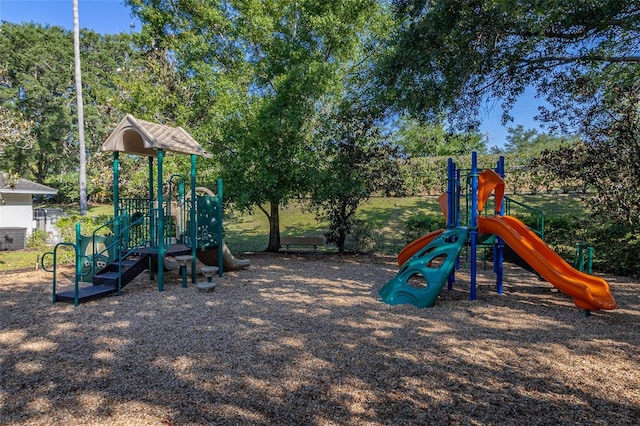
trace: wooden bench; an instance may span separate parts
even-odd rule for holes
[[[291,252],[316,252],[322,250],[324,247],[324,241],[323,237],[289,237],[285,236],[280,238],[281,246],[280,251],[288,253]]]

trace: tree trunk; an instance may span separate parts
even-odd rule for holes
[[[338,247],[338,251],[340,255],[345,255],[345,244],[347,235],[347,231],[350,227],[348,222],[350,215],[347,214],[346,209],[344,202],[340,203],[340,210],[339,214],[340,222],[339,228],[337,245]]]
[[[269,223],[269,243],[266,252],[278,252],[281,246],[280,242],[279,221],[279,204],[276,202],[270,202],[270,214],[268,215]]]

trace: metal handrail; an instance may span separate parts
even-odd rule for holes
[[[60,242],[55,246],[53,251],[44,253],[40,262],[44,271],[53,273],[52,286],[52,304],[57,302],[56,292],[57,282],[57,252],[59,247],[65,246],[72,247],[75,253],[75,261],[74,288],[74,305],[78,307],[79,301],[79,282],[81,277],[88,274],[82,274],[78,267],[78,260],[83,257],[89,259],[88,256],[79,254],[77,244],[66,242]],[[51,270],[46,267],[45,260],[49,255],[53,255],[53,269]]]
[[[518,206],[535,214],[536,220],[536,228],[531,230],[535,233],[542,239],[544,240],[545,217],[544,213],[540,210],[525,204],[507,196],[505,196],[505,212],[507,215],[511,215],[511,205],[514,204]]]

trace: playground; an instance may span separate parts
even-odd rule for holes
[[[143,273],[124,288],[120,297],[109,297],[80,304],[50,303],[51,275],[40,271],[0,275],[2,385],[0,389],[0,415],[5,425],[108,424],[182,425],[187,424],[307,424],[320,425],[397,424],[635,424],[640,416],[640,360],[637,349],[640,312],[639,284],[626,277],[603,276],[615,290],[617,309],[595,311],[586,319],[571,299],[535,275],[509,263],[504,264],[503,295],[495,292],[495,274],[478,264],[476,301],[469,300],[469,270],[459,270],[452,290],[444,289],[434,307],[422,310],[410,304],[390,305],[377,300],[378,291],[399,271],[395,256],[240,254],[252,262],[248,269],[227,272],[217,279],[215,292],[199,292],[192,283],[184,289],[177,271],[166,273],[164,292]]]

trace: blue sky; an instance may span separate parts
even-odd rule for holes
[[[73,0],[0,0],[0,20],[16,23],[30,22],[60,26],[70,30],[73,30]],[[122,0],[78,0],[79,20],[81,28],[89,28],[101,34],[127,32],[132,30],[136,32],[140,30],[141,25],[139,21],[131,17],[129,8],[124,5]],[[481,113],[480,120],[482,121],[481,132],[487,135],[489,141],[488,146],[500,146],[504,144],[507,131],[500,123],[501,113],[499,101],[486,106]],[[515,120],[506,127],[514,127],[520,123],[527,129],[531,128],[540,129],[533,119],[537,112],[537,107],[539,103],[535,98],[534,93],[530,91],[522,96],[511,112]]]
[[[0,20],[16,23],[26,23],[30,22],[60,26],[70,30],[73,30],[73,0],[0,0]],[[131,18],[129,8],[125,7],[122,0],[78,0],[79,20],[80,27],[92,29],[100,34],[129,32],[131,23],[135,23],[134,31],[140,31],[140,22]]]

